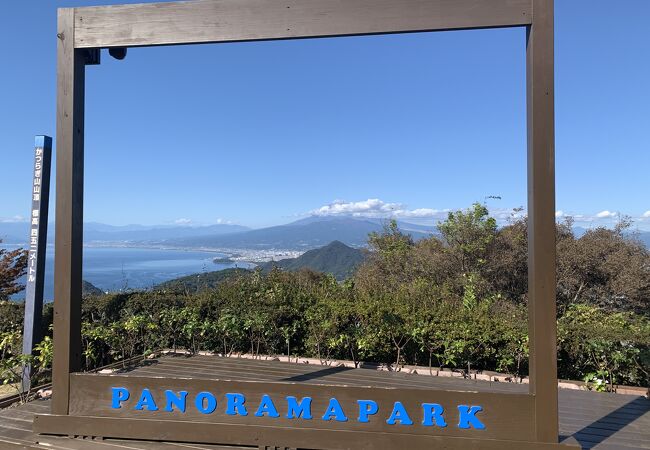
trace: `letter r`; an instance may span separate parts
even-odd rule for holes
[[[112,393],[112,409],[121,409],[121,403],[129,399],[130,395],[128,389],[121,387],[111,387]]]
[[[458,428],[465,429],[473,428],[476,429],[481,430],[485,429],[485,425],[474,415],[484,409],[480,406],[476,406],[458,405],[459,419]]]
[[[447,424],[443,416],[444,408],[440,404],[434,403],[422,403],[423,413],[423,420],[422,424],[425,426],[434,426],[434,422],[437,427],[445,428]]]

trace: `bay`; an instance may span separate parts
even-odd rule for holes
[[[252,267],[247,263],[214,263],[213,258],[223,258],[229,255],[222,253],[190,250],[119,247],[83,247],[83,279],[91,283],[103,291],[115,291],[147,289],[165,281],[192,274],[215,271],[237,267]],[[48,246],[46,258],[45,283],[44,299],[47,303],[54,298],[54,246]],[[24,291],[13,297],[20,299],[24,298]],[[4,244],[3,248],[12,249],[17,247]]]

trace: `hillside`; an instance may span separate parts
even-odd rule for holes
[[[82,280],[82,296],[84,297],[89,296],[93,296],[104,295],[104,291],[103,291],[95,286],[91,283],[85,280]]]
[[[238,276],[251,272],[247,269],[235,268],[211,272],[194,274],[178,278],[164,282],[154,287],[154,291],[167,291],[185,293],[195,293],[207,289],[211,289],[215,287],[220,283],[232,277]]]
[[[329,273],[335,276],[337,280],[342,280],[349,277],[364,260],[366,251],[350,247],[339,241],[334,241],[326,246],[308,251],[299,257],[270,262],[263,265],[262,268],[263,272],[270,271],[274,266],[289,271],[294,271],[306,268],[316,271]]]

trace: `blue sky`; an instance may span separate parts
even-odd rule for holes
[[[526,204],[525,153],[525,52],[523,28],[329,39],[130,49],[125,61],[117,61],[102,53],[102,65],[87,67],[85,220],[114,224],[235,223],[257,227],[287,222],[312,214],[392,215],[423,223],[436,223],[448,209],[462,208],[493,195],[502,200],[486,200],[497,215]],[[561,0],[556,2],[556,154],[558,215],[575,215],[581,225],[612,224],[619,213],[632,216],[640,229],[650,229],[650,50],[646,33],[650,1]],[[20,220],[28,215],[33,136],[55,132],[55,41],[56,7],[100,4],[104,1],[21,0],[3,5],[4,21],[0,71],[0,221]]]

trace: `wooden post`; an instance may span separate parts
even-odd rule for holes
[[[530,392],[534,397],[536,437],[539,442],[557,442],[559,433],[558,416],[556,319],[556,270],[554,120],[554,41],[553,0],[533,0],[533,22],[527,29],[527,117],[528,139],[528,274],[530,369]]]
[[[30,195],[31,199],[29,249],[23,331],[23,354],[31,355],[35,345],[41,341],[42,313],[45,265],[45,258],[47,242],[48,211],[49,199],[52,143],[51,136],[35,136],[35,151],[32,189]],[[22,392],[28,392],[31,386],[31,367],[26,364],[23,368],[22,381]]]
[[[83,51],[74,49],[74,9],[59,9],[57,40],[57,84],[56,227],[55,254],[54,344],[52,412],[56,414],[68,414],[70,373],[81,370],[81,300],[82,268],[84,136],[84,100],[85,60]]]

